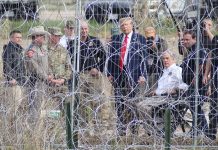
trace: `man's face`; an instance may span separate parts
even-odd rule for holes
[[[71,37],[69,36],[73,36],[74,32],[74,28],[72,27],[65,27],[64,29],[65,35]]]
[[[203,22],[205,27],[209,29],[210,31],[212,29],[213,25],[213,24],[212,20],[204,20]]]
[[[191,34],[185,34],[183,37],[183,41],[184,47],[189,48],[191,48],[196,42],[196,38],[192,38]]]
[[[164,68],[168,68],[169,67],[173,64],[174,64],[174,60],[170,54],[169,53],[165,53],[162,57],[162,61],[163,61]]]
[[[88,35],[89,30],[88,25],[82,25],[81,28],[81,37],[86,38]]]
[[[60,36],[59,35],[55,35],[51,34],[50,41],[51,39],[51,43],[56,44],[54,45],[58,44],[60,40]]]
[[[128,34],[133,31],[133,26],[131,20],[125,20],[127,21],[123,21],[120,26],[121,31],[125,34]]]
[[[40,35],[42,34],[38,35],[35,35],[35,39],[34,42],[38,45],[42,45],[45,41],[45,35]]]
[[[13,43],[20,44],[21,44],[22,40],[22,35],[19,33],[15,33],[11,36],[11,40]]]

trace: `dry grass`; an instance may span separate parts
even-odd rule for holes
[[[115,117],[111,122],[110,127],[106,127],[98,125],[97,132],[96,129],[93,135],[88,131],[84,131],[82,127],[79,127],[79,141],[81,147],[86,147],[83,149],[94,149],[94,147],[97,147],[96,150],[101,149],[97,145],[107,146],[111,149],[118,150],[122,149],[135,150],[143,150],[164,149],[164,139],[153,135],[149,136],[146,133],[143,129],[139,130],[141,131],[139,136],[134,136],[129,134],[128,136],[124,137],[117,138],[115,134]],[[63,11],[61,7],[61,9],[54,9],[57,7],[56,2],[58,1],[47,0],[48,3],[53,3],[48,7],[46,6],[47,9],[40,12],[40,20],[39,24],[50,26],[49,22],[52,20],[60,23],[54,22],[54,24],[58,26],[63,27],[63,21],[67,18],[73,18],[75,15],[75,11]],[[177,55],[179,64],[183,58],[178,54],[177,46],[177,42],[178,38],[174,29],[165,31],[166,25],[165,28],[159,28],[158,33],[167,40],[169,48],[173,50]],[[34,128],[25,127],[23,134],[22,141],[20,146],[25,150],[35,149],[36,145],[34,145],[34,137],[33,132]],[[104,40],[110,35],[111,24],[106,25],[102,25],[96,24],[91,21],[92,34],[97,36]],[[187,149],[191,149],[192,143],[192,139],[187,136],[182,137],[182,136],[172,138],[172,145],[173,149],[186,149],[185,147],[191,147]],[[8,35],[11,29],[18,26],[13,27],[10,21],[6,20],[5,22],[1,22],[1,28],[0,53],[2,53],[2,46],[8,42]],[[54,125],[50,130],[55,131],[55,135],[57,138],[55,142],[61,145],[66,145],[65,136],[65,127],[59,125],[66,121],[64,119],[59,122],[60,124]],[[3,136],[8,135],[8,131],[3,124],[5,123],[3,119],[0,119],[0,145],[5,146],[5,149],[18,149],[14,145],[14,141],[7,140],[4,142]],[[143,28],[147,26],[155,26],[157,21],[142,17],[138,20],[141,20],[139,26],[139,32],[144,35]],[[43,141],[45,145],[51,148],[53,143],[48,142],[55,136],[49,136],[49,129],[43,126],[42,133],[47,134],[47,139]],[[205,138],[199,138],[198,142],[199,145],[218,146],[218,141],[213,142]],[[0,100],[4,100],[4,95],[5,89],[3,85],[4,84],[0,84]],[[24,38],[22,46],[25,48],[29,45],[30,41],[25,36]],[[33,22],[28,22],[31,24],[24,28],[25,35],[29,27],[35,25]],[[0,70],[2,70],[2,58],[0,58]],[[2,72],[0,75],[0,81],[4,81]],[[66,4],[71,4],[71,0],[66,0]],[[13,135],[9,135],[10,140],[10,136],[16,136],[16,134],[11,134]],[[104,133],[108,131],[108,134]]]

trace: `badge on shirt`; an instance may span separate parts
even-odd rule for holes
[[[46,53],[44,49],[41,49],[41,53],[38,54],[41,56],[45,56]]]
[[[168,75],[171,76],[172,74],[172,72],[169,72]]]
[[[149,58],[147,59],[148,65],[152,66],[150,65],[153,65],[153,60],[154,62],[153,58]]]
[[[89,42],[89,45],[87,46],[93,46],[93,42]]]

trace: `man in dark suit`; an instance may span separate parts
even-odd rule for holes
[[[145,84],[146,74],[145,64],[146,52],[146,42],[145,37],[133,31],[133,23],[132,18],[128,17],[124,18],[121,18],[119,22],[120,23],[120,27],[122,34],[113,36],[110,46],[108,62],[108,67],[107,74],[109,81],[113,84],[115,91],[114,90],[115,96],[115,103],[118,120],[117,118],[117,130],[119,135],[122,136],[126,135],[127,126],[130,126],[131,132],[135,134],[136,132],[136,128],[135,124],[137,120],[137,112],[135,108],[132,100],[135,96],[137,92],[138,85]]]

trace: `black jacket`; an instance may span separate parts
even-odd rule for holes
[[[10,42],[6,45],[4,45],[3,50],[2,56],[3,62],[3,70],[4,76],[7,81],[14,79],[18,82],[18,85],[22,85],[25,83],[26,79],[25,68],[23,58],[23,48],[18,44],[12,43],[14,42]]]
[[[80,71],[88,71],[92,69],[93,68],[95,68],[102,72],[104,71],[105,64],[106,58],[106,53],[101,42],[98,38],[92,36],[88,36],[86,41],[84,42],[80,41]],[[73,59],[75,54],[77,54],[77,52],[75,52],[74,45],[75,40],[71,40],[73,41],[69,41],[68,46],[68,50],[73,61]],[[76,40],[78,40],[77,38]]]
[[[161,55],[164,51],[168,49],[168,47],[167,42],[163,39],[161,37],[157,36],[155,39],[155,47],[150,47],[148,46],[147,49],[148,56],[147,59],[147,71],[149,75],[153,73],[161,73],[163,69],[164,68],[162,64]],[[148,42],[147,40],[147,45],[150,45],[148,43]]]
[[[198,51],[196,48],[196,44],[195,44],[190,48],[188,50],[188,54],[183,60],[182,65],[181,63],[182,70],[182,74],[183,80],[186,84],[190,85],[192,82],[195,76],[196,72],[196,66],[197,52],[197,50],[199,54],[198,61],[199,59],[199,64],[200,66],[204,66],[206,57],[206,53],[205,49],[200,47],[200,48]],[[204,69],[200,70],[199,71],[199,77],[198,75],[200,85],[203,86],[202,84],[202,80],[203,74]]]

